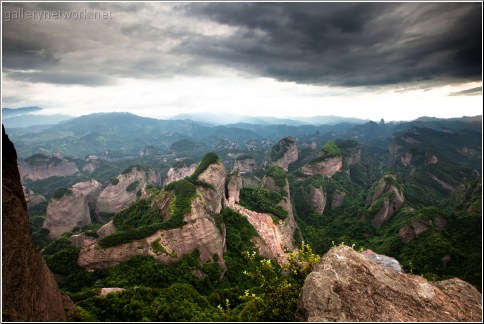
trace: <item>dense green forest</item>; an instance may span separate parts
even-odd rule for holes
[[[47,201],[29,209],[29,214],[34,242],[53,272],[60,275],[60,286],[76,304],[77,312],[70,319],[76,321],[293,321],[298,295],[305,278],[319,258],[334,245],[345,244],[365,248],[396,258],[407,273],[418,274],[432,281],[458,277],[482,289],[482,135],[474,122],[432,120],[428,122],[347,125],[340,129],[320,127],[282,127],[263,130],[259,127],[233,128],[230,139],[239,143],[237,148],[221,147],[213,129],[210,136],[198,136],[206,126],[183,123],[188,133],[198,134],[197,141],[178,134],[151,148],[155,155],[134,157],[136,147],[147,147],[146,143],[128,142],[129,152],[120,152],[120,159],[103,159],[94,172],[65,177],[51,177],[40,181],[23,180],[24,185],[38,194],[44,195]],[[79,250],[71,245],[69,236],[81,233],[96,238],[98,228],[111,219],[117,231],[97,241],[97,248],[108,248],[150,236],[160,229],[174,229],[186,225],[184,218],[200,191],[211,192],[215,187],[197,178],[213,163],[222,163],[230,174],[233,163],[254,156],[256,163],[255,171],[240,175],[243,185],[240,191],[240,206],[271,216],[275,224],[286,222],[288,215],[281,202],[289,202],[297,225],[293,243],[300,253],[288,252],[288,264],[282,265],[259,256],[253,239],[260,235],[244,216],[227,207],[211,215],[219,230],[225,234],[224,267],[217,261],[201,264],[197,249],[173,264],[162,264],[150,255],[140,255],[110,268],[87,271],[77,265]],[[97,214],[91,205],[91,224],[64,234],[54,242],[47,239],[48,230],[42,228],[49,199],[72,195],[71,185],[91,177],[106,185],[116,183],[118,175],[133,167],[154,169],[164,176],[170,166],[182,168],[199,160],[195,173],[165,186],[150,185],[145,188],[146,196],[140,197],[126,209],[114,214]],[[74,144],[84,140],[89,132],[89,117],[63,125],[57,132],[67,132]],[[332,176],[320,174],[308,175],[300,170],[306,165],[321,167],[330,159],[341,159],[341,168]],[[285,171],[269,162],[283,157],[290,145],[298,145],[299,158]],[[98,295],[103,287],[117,287],[125,290],[102,297]],[[30,146],[26,135],[19,135],[23,152],[36,151]],[[313,200],[316,189],[324,199],[324,204],[319,201],[321,211],[317,212]],[[263,187],[263,176],[272,179],[278,190]],[[166,252],[159,240],[151,243],[152,250],[162,253]],[[139,181],[133,181],[125,191],[141,192]],[[164,200],[169,200],[167,218],[158,209]],[[72,157],[80,171],[86,162],[82,157]],[[282,130],[294,132],[292,137],[277,141],[275,136],[286,135]],[[391,213],[379,223],[374,220],[384,214],[386,205]],[[42,136],[50,141],[55,134],[44,130]],[[119,128],[112,126],[106,132],[115,135]],[[165,123],[166,131],[174,131],[173,125]],[[159,122],[149,121],[147,125],[153,129]],[[149,137],[152,142],[165,131]],[[98,141],[103,137],[96,133],[92,139]],[[275,133],[268,142],[262,137]],[[243,144],[248,138],[251,145],[244,148]],[[77,125],[78,129],[68,129],[69,125]]]

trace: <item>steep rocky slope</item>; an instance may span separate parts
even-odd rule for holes
[[[273,166],[279,166],[285,170],[283,171],[288,171],[288,166],[298,160],[298,146],[296,141],[294,137],[290,136],[280,140],[278,143],[273,146],[270,153],[271,163],[269,163]]]
[[[150,255],[164,263],[172,263],[179,260],[185,255],[197,249],[200,254],[199,258],[201,263],[218,262],[223,269],[225,265],[223,255],[225,244],[225,235],[222,227],[218,227],[213,215],[220,212],[225,202],[225,181],[226,173],[222,162],[211,164],[198,177],[198,181],[202,181],[210,186],[197,186],[195,198],[191,201],[189,211],[183,215],[183,225],[178,228],[157,230],[154,234],[132,242],[105,248],[101,248],[95,243],[82,249],[78,259],[79,266],[86,268],[106,268],[127,260],[137,255]],[[170,208],[163,208],[178,199],[176,195],[169,191],[161,195],[160,201],[154,200],[153,208],[159,208],[162,219],[170,219]],[[115,227],[111,222],[105,230],[109,235]]]
[[[158,172],[150,169],[148,170],[143,170],[137,167],[131,167],[126,173],[122,173],[103,190],[97,199],[96,208],[96,212],[116,213],[126,208],[140,196],[146,195],[145,190],[147,184],[160,184],[161,179]]]
[[[169,169],[167,173],[167,177],[162,184],[166,185],[192,175],[195,170],[196,170],[197,164],[193,162],[194,163],[189,163],[186,165],[184,164],[179,166],[175,165],[174,165]]]
[[[439,322],[482,321],[482,295],[471,285],[457,278],[432,283],[419,276],[409,275],[381,266],[347,246],[339,246],[331,249],[320,261],[306,279],[300,295],[296,320],[301,321],[310,321],[331,322],[335,321],[356,322],[411,322],[415,321],[432,322]]]
[[[261,256],[276,260],[280,263],[287,263],[286,250],[293,250],[293,244],[292,244],[294,233],[297,227],[292,210],[289,187],[287,180],[284,180],[285,185],[281,187],[276,184],[272,178],[265,176],[263,182],[263,187],[270,190],[277,191],[284,190],[288,195],[278,204],[288,213],[286,218],[275,223],[271,215],[247,209],[239,204],[239,198],[241,186],[239,177],[231,177],[228,183],[228,207],[236,211],[246,218],[255,229],[259,235],[254,240]]]
[[[17,166],[17,157],[15,149],[2,127],[2,321],[67,321],[63,305],[63,298],[55,280],[45,263],[41,255],[36,252],[33,245],[25,201],[20,180],[20,176]]]
[[[77,183],[70,188],[63,197],[53,198],[49,201],[43,227],[49,230],[49,238],[56,239],[66,232],[70,231],[76,227],[82,228],[84,226],[91,223],[91,219],[89,203],[94,201],[102,188],[102,185],[97,181],[92,179],[90,180]]]
[[[32,190],[24,186],[22,187],[25,198],[27,205],[28,209],[29,208],[33,207],[41,203],[46,201],[46,199],[44,196],[35,194]]]
[[[242,156],[237,157],[234,162],[232,169],[232,172],[239,172],[240,174],[253,173],[255,172],[256,168],[256,161],[253,157],[245,155],[246,156],[242,155]]]
[[[387,174],[372,187],[366,199],[366,203],[368,204],[370,213],[375,213],[372,221],[372,225],[377,228],[381,227],[385,223],[389,221],[397,211],[401,208],[405,201],[403,194],[398,185],[396,177],[391,174]]]
[[[63,177],[67,176],[71,176],[80,172],[74,162],[68,160],[55,155],[47,156],[40,154],[36,154],[26,159],[22,162],[18,164],[20,175],[22,179],[26,179],[34,181],[45,179],[55,176]]]

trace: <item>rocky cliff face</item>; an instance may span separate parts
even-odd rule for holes
[[[299,298],[296,320],[303,321],[332,322],[336,321],[353,322],[414,322],[418,321],[427,322],[439,322],[482,321],[482,296],[473,286],[457,278],[431,283],[420,276],[409,275],[389,269],[378,264],[347,246],[333,247],[320,261],[306,279]]]
[[[86,158],[86,162],[82,167],[82,171],[86,173],[91,173],[95,171],[96,169],[100,167],[102,163],[98,156],[91,155]]]
[[[232,170],[232,172],[239,172],[240,174],[253,173],[256,169],[256,160],[253,158],[248,157],[246,158],[239,158],[235,159]]]
[[[327,201],[327,196],[326,192],[324,188],[318,187],[318,188],[311,186],[310,188],[310,192],[307,203],[308,203],[311,208],[318,214],[322,215],[325,209]]]
[[[41,195],[37,195],[30,189],[24,186],[22,187],[25,198],[27,204],[27,208],[30,208],[35,206],[41,203],[46,201],[46,199],[45,197]]]
[[[22,162],[18,164],[20,175],[22,179],[26,179],[34,181],[45,179],[54,176],[58,176],[62,177],[71,176],[80,172],[74,162],[62,158],[58,156],[46,156],[38,154],[28,158]]]
[[[289,136],[289,137],[282,139],[275,145],[273,147],[271,151],[271,158],[272,160],[271,165],[275,166],[279,166],[284,169],[284,171],[288,172],[288,166],[292,163],[298,160],[298,146],[294,137]]]
[[[397,180],[394,175],[389,174],[385,176],[376,184],[373,187],[370,194],[366,197],[366,202],[369,206],[370,212],[375,212],[372,222],[374,227],[378,228],[383,224],[389,221],[393,216],[403,205],[405,200],[402,191],[395,184]]]
[[[159,173],[153,170],[141,170],[136,167],[132,167],[128,173],[120,174],[117,178],[117,183],[115,184],[111,183],[102,191],[97,200],[96,205],[96,212],[116,213],[126,208],[138,198],[138,191],[140,191],[142,197],[146,194],[144,191],[147,184],[161,184],[161,179]]]
[[[2,321],[67,321],[63,305],[63,298],[55,280],[45,263],[41,255],[36,252],[32,240],[26,205],[20,180],[20,176],[17,166],[17,157],[15,149],[2,126]]]
[[[89,206],[89,202],[94,200],[101,189],[101,184],[97,181],[92,179],[90,180],[77,183],[70,188],[71,193],[67,194],[60,198],[52,198],[48,204],[46,216],[44,221],[43,228],[49,229],[49,238],[54,239],[59,238],[62,234],[71,230],[77,227],[81,228],[86,225],[91,223],[90,211]]]
[[[240,191],[243,185],[243,183],[242,178],[238,175],[231,175],[228,180],[227,183],[227,194],[228,204],[229,206],[234,204],[235,203],[239,203]]]
[[[260,237],[253,239],[261,256],[275,260],[280,263],[287,263],[287,258],[285,253],[286,249],[291,250],[293,249],[292,241],[297,225],[294,218],[290,201],[290,193],[287,181],[283,188],[278,187],[274,182],[272,178],[265,177],[263,181],[264,188],[276,191],[283,189],[288,193],[288,196],[280,202],[280,206],[284,208],[288,213],[287,217],[284,221],[280,220],[276,225],[269,214],[252,211],[238,204],[236,198],[241,188],[234,186],[229,191],[228,202],[228,206],[246,218],[256,230]]]
[[[347,164],[349,165],[353,165],[359,163],[361,160],[361,150],[359,146],[358,144],[358,146],[344,150],[344,158]]]
[[[339,190],[335,190],[331,201],[331,207],[332,209],[340,207],[343,205],[345,197],[346,197],[346,193]]]
[[[187,166],[178,167],[172,167],[168,170],[167,174],[167,178],[164,181],[163,185],[168,185],[169,183],[177,181],[184,178],[192,175],[196,169],[197,165],[198,164],[194,163]]]
[[[197,248],[200,253],[200,262],[204,263],[211,262],[218,262],[223,269],[225,265],[223,255],[225,244],[225,236],[223,228],[218,227],[212,215],[220,212],[225,203],[225,169],[222,163],[218,163],[210,165],[198,178],[214,187],[212,188],[197,187],[197,197],[192,201],[190,212],[184,215],[185,225],[179,228],[158,231],[153,235],[137,241],[103,249],[93,244],[82,249],[78,259],[79,266],[86,268],[106,268],[127,260],[137,255],[150,255],[164,263],[172,263],[178,261],[185,255],[192,252]],[[111,222],[111,225],[106,225],[98,231],[100,235],[110,234],[115,229]],[[167,195],[169,200],[174,196]],[[163,248],[153,248],[158,245]]]
[[[308,176],[312,176],[318,174],[325,175],[323,176],[331,177],[342,169],[343,165],[343,160],[342,156],[331,157],[317,162],[312,162],[305,165],[301,168],[301,172]]]

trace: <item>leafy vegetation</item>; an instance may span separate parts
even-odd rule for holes
[[[270,152],[270,157],[272,161],[276,161],[283,157],[286,152],[287,152],[288,148],[288,146],[294,144],[295,142],[293,138],[292,137],[288,137],[281,140],[273,146]]]
[[[267,171],[266,175],[274,180],[274,182],[277,186],[282,188],[286,185],[286,181],[287,177],[285,171],[281,167],[277,166],[273,166]]]
[[[190,178],[193,180],[197,180],[199,175],[203,173],[211,164],[215,164],[219,162],[220,160],[216,153],[210,152],[203,157],[203,158]]]
[[[58,188],[53,194],[53,198],[58,199],[60,199],[64,197],[65,196],[72,196],[73,194],[72,190],[71,190],[67,188]]]
[[[165,191],[151,197],[143,199],[139,199],[128,208],[115,215],[113,219],[117,232],[106,237],[98,241],[99,246],[105,248],[135,241],[152,235],[161,229],[180,228],[184,223],[183,219],[184,215],[190,211],[191,201],[196,197],[196,190],[194,185],[188,181],[183,179],[172,183],[165,187]],[[171,197],[169,210],[170,218],[163,222],[159,209],[151,207],[152,199],[160,199],[168,191],[173,191],[173,196]]]
[[[131,183],[126,187],[126,191],[129,192],[133,191],[137,189],[140,183],[140,182],[141,181],[137,180]]]
[[[287,217],[287,211],[278,204],[283,198],[279,193],[265,189],[259,188],[256,189],[252,188],[242,188],[240,192],[240,205],[241,205],[251,210],[263,213],[268,213],[277,218],[276,220],[280,219],[283,220]]]
[[[337,144],[333,141],[330,140],[325,144],[321,150],[325,157],[332,157],[337,156],[341,154],[341,151]]]

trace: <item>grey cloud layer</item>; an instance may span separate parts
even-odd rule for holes
[[[421,81],[446,82],[450,80],[471,81],[481,80],[482,52],[481,3],[192,3],[188,4],[144,3],[69,3],[65,4],[47,3],[43,4],[4,4],[4,10],[14,10],[20,5],[29,10],[112,10],[114,19],[105,21],[52,21],[41,23],[25,20],[3,22],[3,67],[9,78],[18,80],[59,84],[79,84],[96,86],[113,83],[119,77],[148,78],[206,74],[214,67],[227,67],[257,76],[266,76],[286,81],[343,86],[376,86]],[[202,31],[207,29],[220,30],[229,25],[234,32],[216,35]]]

